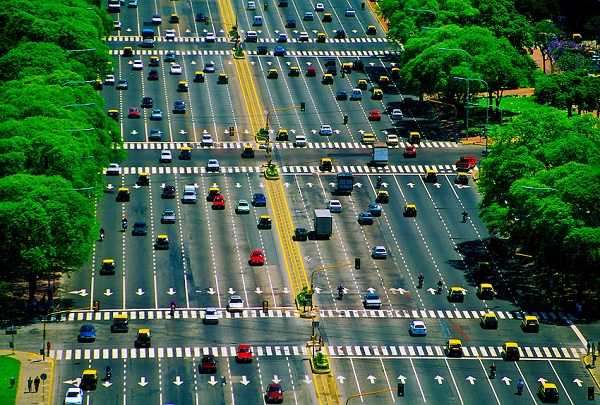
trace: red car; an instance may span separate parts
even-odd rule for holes
[[[158,70],[154,69],[152,69],[151,71],[150,69],[148,76],[148,80],[159,80],[159,75]]]
[[[381,113],[377,110],[372,110],[369,115],[369,121],[381,121]]]
[[[140,118],[140,109],[137,107],[132,107],[129,109],[128,118]]]
[[[307,68],[306,77],[316,77],[316,68],[312,67],[309,67]]]
[[[236,361],[239,363],[246,362],[251,363],[253,358],[253,354],[250,345],[247,344],[243,344],[238,346],[237,351]]]
[[[199,372],[202,374],[207,373],[211,373],[213,374],[217,372],[217,363],[216,359],[214,355],[204,355],[202,358],[201,363],[199,367]]]
[[[467,170],[472,168],[476,166],[477,160],[474,156],[468,155],[464,155],[459,158],[459,159],[455,164],[456,168],[459,169],[467,169]]]
[[[265,394],[265,402],[268,403],[283,403],[283,391],[280,384],[269,384],[269,385]]]
[[[212,205],[212,209],[216,210],[219,209],[225,209],[225,201],[223,197],[224,196],[218,195],[214,197]]]
[[[261,250],[253,250],[250,255],[250,259],[249,261],[250,265],[257,265],[261,266],[264,265],[264,256]]]
[[[416,158],[417,156],[417,151],[415,147],[416,146],[408,145],[405,150],[403,154],[404,157],[407,158]]]

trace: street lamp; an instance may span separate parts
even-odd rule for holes
[[[421,30],[425,31],[436,30],[443,31],[447,33],[452,37],[454,37],[454,36],[453,32],[449,30],[444,28],[440,28],[423,26],[422,25]]]
[[[91,48],[89,49],[84,49],[72,50],[68,50],[65,52],[72,53],[93,53],[97,50],[95,48]]]
[[[529,191],[551,191],[558,192],[558,190],[554,188],[546,187],[538,187],[522,186],[522,189]]]
[[[90,132],[95,130],[95,128],[93,127],[89,128],[81,129],[76,129],[66,130],[66,132]]]
[[[62,108],[80,107],[91,107],[97,105],[94,103],[87,103],[83,104],[73,104],[63,105]]]
[[[78,85],[89,84],[93,84],[97,81],[93,80],[89,80],[87,81],[69,81],[62,84],[61,87],[67,86],[70,85]]]
[[[238,16],[241,11],[248,11],[248,9],[246,8],[241,8],[236,11],[235,18],[235,26],[231,28],[234,29],[235,29],[235,50],[237,50],[239,45],[240,35],[239,36]]]
[[[438,51],[455,51],[464,53],[467,57],[467,89],[465,107],[465,112],[466,134],[466,139],[470,138],[469,137],[469,106],[470,88],[469,83],[470,79],[470,75],[471,55],[466,51],[462,49],[458,48],[437,48]]]
[[[429,13],[433,14],[435,18],[434,21],[437,21],[437,13],[431,10],[425,9],[414,9],[410,8],[406,10],[412,13]]]
[[[490,96],[488,83],[484,80],[483,79],[471,78],[467,79],[460,77],[454,77],[454,80],[460,80],[467,81],[467,83],[472,80],[481,82],[485,85],[486,89],[487,97],[487,103],[485,117],[485,127],[484,129],[485,133],[486,145],[485,149],[487,154],[488,148],[488,139],[487,135],[488,125],[488,114],[490,106]]]

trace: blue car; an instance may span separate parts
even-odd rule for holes
[[[274,56],[285,56],[286,54],[285,48],[282,46],[276,46],[274,52]]]
[[[255,206],[266,206],[266,202],[267,202],[266,196],[262,193],[257,193],[253,195],[252,201],[252,205]]]
[[[89,324],[85,324],[80,327],[78,338],[78,342],[91,342],[95,341],[96,337],[96,329],[93,325]]]

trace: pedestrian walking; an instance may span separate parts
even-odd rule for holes
[[[32,391],[32,387],[33,381],[32,377],[30,376],[27,382],[28,392],[31,392]]]
[[[46,344],[47,354],[45,355],[49,357],[50,353],[51,346],[52,346],[50,341],[49,340]]]
[[[38,392],[40,383],[40,379],[39,376],[36,376],[36,380],[35,378],[34,383],[35,392]]]
[[[596,351],[595,343],[593,341],[591,344],[591,352],[594,356],[595,355]]]
[[[587,345],[587,355],[589,355],[591,350],[591,342],[592,341],[588,340]]]

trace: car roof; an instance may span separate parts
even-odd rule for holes
[[[417,324],[421,324],[425,325],[425,322],[422,320],[413,320],[412,323],[416,325]]]

